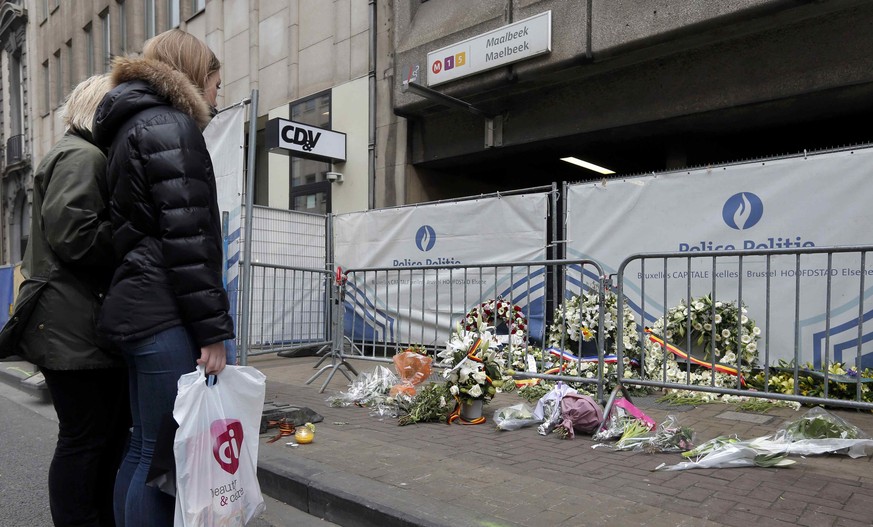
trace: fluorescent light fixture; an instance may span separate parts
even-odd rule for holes
[[[564,157],[566,158],[561,158],[561,160],[605,175],[614,174],[616,173],[609,169],[584,161],[574,157]]]

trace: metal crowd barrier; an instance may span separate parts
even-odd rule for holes
[[[241,352],[251,356],[273,353],[290,354],[301,349],[326,347],[332,343],[332,320],[330,311],[333,279],[332,272],[320,269],[251,263],[250,295],[247,340],[241,347]]]
[[[526,342],[513,351],[511,358],[517,365],[516,378],[541,378],[594,385],[601,400],[603,389],[603,361],[598,359],[598,374],[592,378],[555,374],[537,373],[548,358],[549,326],[556,309],[563,309],[564,301],[587,290],[602,291],[604,281],[601,267],[591,260],[539,261],[466,265],[462,264],[350,269],[342,274],[339,296],[344,308],[337,313],[331,365],[325,366],[310,381],[327,369],[337,370],[345,366],[345,357],[390,363],[394,354],[411,346],[423,347],[432,356],[444,349],[452,333],[472,310],[491,300],[501,300],[520,307],[528,322]],[[583,354],[582,343],[573,344],[562,328],[553,333],[552,345],[581,360]],[[494,320],[497,338],[509,342],[507,323]],[[601,359],[604,355],[604,340],[598,337],[589,351]],[[598,316],[602,322],[604,315],[602,305]]]
[[[873,313],[865,304],[867,292],[866,277],[873,274],[867,263],[867,253],[873,251],[873,246],[798,248],[799,243],[775,250],[771,249],[652,253],[632,255],[621,264],[617,273],[618,303],[633,308],[641,324],[640,341],[658,342],[659,347],[643,348],[640,360],[643,365],[661,356],[673,357],[680,373],[665,360],[656,372],[643,367],[637,374],[627,370],[619,360],[619,376],[621,384],[769,398],[803,403],[873,409],[873,403],[863,401],[862,392],[871,380],[860,377],[861,364],[869,365],[871,347],[864,344],[873,339],[873,333],[864,334],[864,325]],[[737,311],[736,327],[716,329],[716,315],[730,317],[731,306],[742,306],[746,311]],[[723,362],[711,348],[728,348],[730,338],[737,341],[733,355]],[[801,384],[815,377],[821,381],[821,393],[804,393]],[[853,358],[856,369],[840,373],[829,370],[835,362],[846,362]],[[750,342],[757,347],[757,363],[743,364],[743,350],[749,351]],[[788,394],[771,389],[771,380],[780,380],[794,387]],[[624,349],[624,323],[619,319],[619,355],[634,352]],[[718,373],[739,371],[729,382],[717,381]],[[746,383],[756,375],[764,386],[752,391]],[[691,383],[693,373],[702,371],[707,378],[704,383]],[[710,320],[709,327],[694,328],[700,321]],[[841,386],[851,393],[835,397]],[[743,333],[750,336],[745,343]]]

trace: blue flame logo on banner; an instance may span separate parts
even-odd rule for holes
[[[436,240],[436,235],[434,229],[429,225],[422,225],[417,231],[415,239],[416,245],[421,252],[428,252],[434,247]]]
[[[763,215],[763,204],[760,198],[756,194],[749,192],[740,192],[728,198],[723,207],[722,214],[724,220],[727,225],[736,230],[743,230],[751,228],[759,222]]]

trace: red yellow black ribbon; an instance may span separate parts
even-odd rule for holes
[[[660,345],[678,357],[699,366],[709,369],[714,369],[718,372],[734,376],[738,376],[742,387],[746,384],[744,378],[735,367],[719,363],[703,361],[694,357],[690,354],[654,335],[649,327],[644,329],[650,340]]]

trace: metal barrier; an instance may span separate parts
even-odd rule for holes
[[[540,373],[550,354],[544,350],[550,344],[564,353],[563,357],[574,357],[581,362],[583,355],[583,339],[572,343],[564,325],[559,328],[550,328],[551,319],[565,306],[564,301],[591,289],[602,295],[603,273],[598,264],[588,260],[551,260],[542,261],[469,265],[418,266],[391,268],[350,269],[344,275],[344,324],[336,330],[344,329],[345,343],[333,350],[334,360],[354,354],[359,359],[389,362],[394,354],[413,345],[422,346],[431,354],[443,349],[456,326],[464,323],[472,309],[481,309],[486,302],[500,300],[519,307],[527,320],[528,341],[519,349],[511,349],[509,359],[518,372],[516,378],[539,378],[593,384],[602,400],[604,340],[599,334],[591,351],[597,358],[597,374],[590,377]],[[495,317],[492,322],[499,339],[509,343],[509,324]],[[604,313],[601,305],[599,315],[602,327]],[[340,367],[334,362],[334,370]]]
[[[255,263],[251,263],[250,315],[247,319],[249,325],[248,340],[241,348],[248,356],[294,351],[302,348],[323,347],[331,343],[332,320],[330,311],[332,290],[332,273],[326,270]]]
[[[713,251],[636,254],[623,261],[617,273],[618,305],[631,307],[647,329],[640,331],[640,339],[648,344],[642,350],[640,376],[630,374],[619,360],[619,379],[622,384],[770,398],[805,403],[873,409],[873,403],[863,401],[862,392],[872,380],[857,375],[862,365],[871,363],[873,333],[864,334],[864,324],[873,314],[865,306],[866,276],[873,274],[865,259],[873,246],[799,248],[786,241],[776,250]],[[813,393],[800,385],[815,378],[822,382],[821,393]],[[840,373],[834,363],[844,362],[844,357],[854,359],[855,369]],[[619,355],[627,353],[623,337],[627,330],[619,319]],[[771,389],[771,381],[793,385],[792,394]],[[760,390],[748,389],[754,375],[762,386]],[[851,393],[834,393],[846,387]]]

